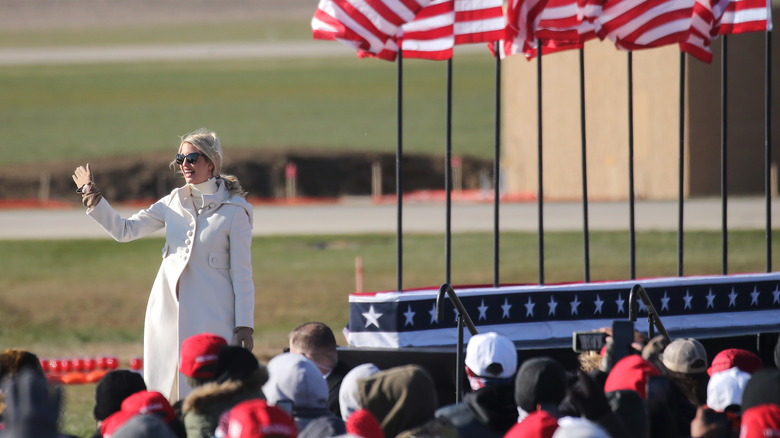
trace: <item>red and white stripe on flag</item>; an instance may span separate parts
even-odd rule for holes
[[[719,35],[771,30],[771,1],[767,0],[697,0],[695,5],[690,36],[686,42],[680,44],[681,50],[704,62],[711,62],[712,57],[711,46],[711,40]]]
[[[688,40],[692,23],[695,0],[606,0],[603,5],[601,14],[596,21],[597,31],[601,38],[607,38],[614,42],[618,48],[626,50],[633,50],[656,47],[671,44],[677,44]]]
[[[455,45],[499,41],[505,37],[506,20],[504,16],[503,0],[455,0],[455,6],[454,41]]]
[[[374,54],[359,51],[358,57],[371,56],[387,60],[394,60],[397,55],[399,43],[403,51],[404,58],[443,60],[452,58],[454,46],[460,44],[477,43],[500,40],[504,35],[505,22],[503,14],[502,0],[433,0],[430,4],[420,10],[414,20],[403,25],[396,37],[388,40],[380,52]]]
[[[409,58],[439,60],[451,59],[455,37],[454,33],[455,19],[455,0],[434,0],[418,13],[414,20],[402,26],[400,42],[404,58]]]
[[[718,6],[726,5],[722,9],[722,14],[720,14],[713,27],[712,34],[735,34],[759,31],[771,30],[771,0],[733,0],[718,2]]]
[[[542,13],[546,6],[549,0],[510,0],[506,11],[507,21],[506,36],[500,47],[500,55],[502,58],[513,54],[522,53],[526,54],[534,51],[536,47],[536,34],[537,26],[541,18]]]
[[[547,54],[565,50],[580,49],[584,42],[597,37],[594,21],[600,14],[601,6],[597,1],[577,0],[548,0],[537,25],[536,37],[538,42],[542,44],[542,53]],[[531,58],[537,54],[535,49],[525,53],[526,57]]]
[[[429,4],[432,0],[320,0],[311,23],[314,39],[333,40],[340,41],[357,49],[376,54],[385,48],[387,40],[395,36],[403,24],[412,21],[419,11]]]

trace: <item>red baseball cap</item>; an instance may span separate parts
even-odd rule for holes
[[[649,376],[659,376],[662,374],[655,365],[637,355],[628,355],[617,362],[609,373],[606,380],[604,387],[605,392],[627,389],[636,391],[645,400],[647,393],[646,385]]]
[[[763,404],[747,409],[743,414],[741,421],[741,429],[740,438],[755,438],[776,437],[780,436],[780,406],[773,404]]]
[[[101,432],[104,438],[108,438],[127,421],[136,415],[143,414],[156,414],[160,416],[165,423],[169,423],[175,419],[176,415],[168,400],[160,392],[143,390],[135,393],[127,397],[122,403],[121,410],[111,415],[105,419],[101,426]]]
[[[711,377],[715,373],[736,367],[743,371],[751,374],[764,367],[762,361],[756,354],[742,349],[732,348],[721,351],[714,357],[711,366],[706,370]]]
[[[263,438],[267,437],[292,438],[297,438],[297,430],[295,422],[289,414],[280,408],[268,404],[266,400],[258,399],[253,399],[236,404],[227,414],[227,422],[219,424],[218,431],[224,433],[226,438]]]
[[[179,372],[189,377],[200,379],[208,379],[214,376],[214,370],[203,370],[203,365],[216,364],[219,348],[227,344],[227,341],[220,336],[209,333],[202,333],[190,337],[184,340],[181,346],[179,365]]]

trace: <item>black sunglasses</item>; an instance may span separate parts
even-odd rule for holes
[[[175,154],[175,161],[178,165],[182,165],[186,159],[187,163],[194,164],[202,154],[198,152],[194,152],[185,155],[180,153]]]

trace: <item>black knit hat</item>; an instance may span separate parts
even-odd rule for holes
[[[567,380],[566,373],[562,365],[551,357],[536,357],[524,361],[520,367],[515,377],[515,401],[518,406],[528,413],[535,411],[538,405],[553,405],[557,407],[566,394],[567,388],[566,384]]]
[[[144,381],[142,377],[139,373],[133,371],[122,369],[110,371],[103,376],[96,386],[95,399],[96,403],[93,412],[95,419],[101,421],[121,409],[122,402],[129,396],[139,391],[147,389]]]
[[[741,406],[743,412],[752,407],[764,404],[776,404],[780,405],[780,369],[764,368],[755,372],[745,386],[743,393]]]
[[[260,371],[260,364],[256,357],[248,350],[242,347],[226,345],[219,348],[214,375],[215,380],[219,383],[223,383],[229,380],[238,381],[243,381],[254,375]]]

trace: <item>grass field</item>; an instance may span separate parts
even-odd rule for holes
[[[280,148],[284,147],[393,152],[396,145],[396,63],[347,56],[329,58],[214,60],[183,62],[146,62],[109,64],[4,66],[0,71],[0,136],[5,139],[0,145],[3,165],[132,154],[145,151],[170,150],[180,136],[203,125],[221,134],[225,147]],[[233,28],[215,24],[196,34],[168,29],[121,31],[100,28],[75,31],[0,32],[1,48],[15,42],[11,47],[36,47],[43,41],[59,41],[66,45],[147,44],[178,44],[207,41],[247,42],[310,39],[308,23],[276,23],[269,29],[239,24]],[[453,154],[492,157],[494,116],[494,61],[486,51],[458,55],[453,64]],[[445,154],[446,63],[408,59],[404,64],[404,152]],[[321,40],[321,45],[340,44]],[[264,31],[275,36],[261,36]]]
[[[71,357],[115,353],[126,367],[130,356],[141,354],[143,318],[147,295],[159,264],[160,239],[146,239],[124,244],[103,240],[53,241],[0,241],[0,264],[5,268],[0,283],[0,346],[25,348],[43,357]],[[304,321],[321,320],[339,332],[348,319],[348,295],[355,288],[354,267],[356,255],[363,258],[366,291],[395,290],[395,236],[386,235],[351,236],[271,237],[256,238],[253,245],[254,280],[257,288],[256,311],[256,352],[263,362],[284,348],[288,331]],[[444,280],[443,235],[411,235],[404,238],[404,288],[439,286]],[[492,284],[492,235],[479,233],[453,236],[452,284]],[[535,234],[506,233],[501,236],[501,283],[536,283],[538,279],[537,239]],[[583,280],[581,235],[577,233],[548,233],[545,237],[546,283]],[[598,233],[591,234],[591,280],[628,279],[628,233]],[[676,276],[676,235],[672,233],[640,233],[637,237],[637,277]],[[706,232],[686,233],[685,275],[720,273],[720,234]],[[762,231],[730,232],[730,272],[761,272],[765,270],[764,236]],[[67,404],[64,413],[64,432],[89,437],[94,426],[90,418],[95,385],[66,386]]]

